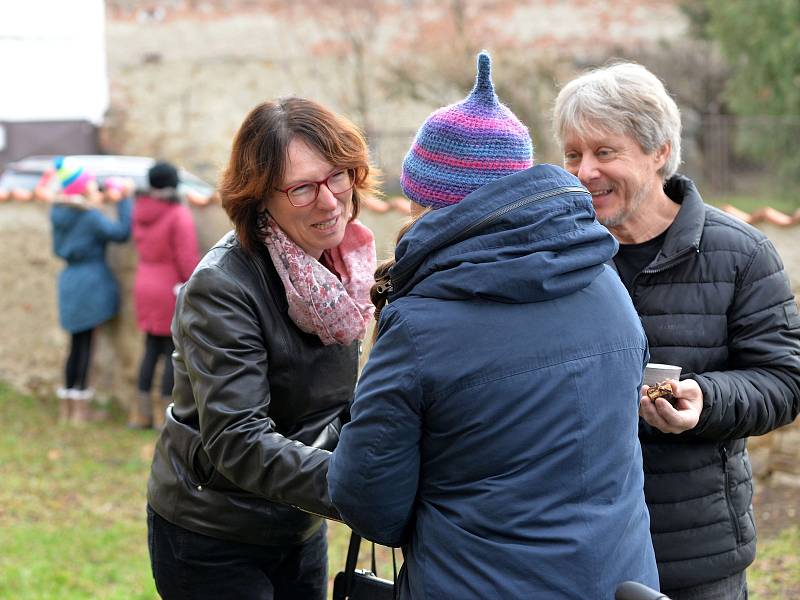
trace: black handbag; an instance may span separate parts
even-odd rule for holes
[[[392,555],[394,582],[381,578],[377,576],[375,549],[375,544],[372,542],[371,571],[364,570],[356,568],[361,539],[359,535],[353,532],[350,539],[344,571],[337,573],[334,580],[332,600],[395,600],[396,594],[397,571],[394,550],[392,548]]]

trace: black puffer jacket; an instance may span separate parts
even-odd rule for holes
[[[717,580],[745,569],[754,560],[756,539],[752,508],[752,473],[746,449],[746,436],[760,435],[791,422],[800,410],[800,319],[786,274],[773,245],[757,230],[703,203],[692,181],[678,175],[667,182],[666,193],[682,205],[659,254],[634,280],[632,295],[650,344],[651,361],[683,366],[682,378],[696,379],[704,395],[704,406],[697,427],[680,435],[664,434],[639,421],[645,472],[645,493],[651,516],[651,529],[662,589],[669,590]]]
[[[183,528],[214,537],[264,545],[297,544],[312,535],[322,523],[321,517],[286,506],[298,506],[317,515],[338,516],[329,502],[326,477],[330,452],[338,439],[339,419],[346,419],[357,376],[357,344],[324,346],[317,336],[303,333],[288,317],[284,288],[265,248],[248,257],[233,234],[227,235],[206,255],[179,294],[172,330],[176,345],[174,403],[156,447],[148,488],[148,502],[161,517]]]

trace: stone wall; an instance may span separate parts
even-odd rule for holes
[[[63,382],[63,365],[69,345],[69,337],[58,324],[56,283],[64,263],[53,254],[48,207],[35,203],[0,203],[0,235],[5,241],[6,249],[0,274],[0,332],[3,342],[0,346],[0,379],[19,389],[31,392],[43,398],[52,397],[53,391]],[[120,284],[121,310],[119,316],[98,328],[94,343],[91,383],[97,390],[100,401],[115,399],[124,405],[133,397],[138,365],[143,348],[143,335],[137,330],[132,302],[133,280],[137,258],[131,241],[123,244],[109,244],[108,261]],[[205,251],[231,227],[227,217],[217,204],[193,209],[201,250]],[[115,217],[113,207],[108,214]]]
[[[45,398],[50,397],[63,380],[63,364],[69,345],[69,336],[58,325],[56,281],[64,263],[52,253],[51,231],[48,206],[36,203],[7,202],[0,205],[0,235],[5,241],[3,267],[0,271],[0,336],[0,378],[17,388]],[[121,310],[119,316],[97,329],[90,383],[96,388],[101,401],[115,399],[125,404],[133,397],[139,361],[143,348],[143,334],[137,330],[132,298],[136,258],[133,242],[110,244],[107,252],[108,261],[120,284]],[[201,253],[206,251],[232,227],[220,205],[212,204],[204,207],[192,207]],[[378,250],[381,260],[391,253],[395,233],[404,218],[396,214],[377,215],[366,213],[362,220],[378,232]],[[114,208],[107,208],[111,217],[115,217]]]
[[[548,111],[533,107],[536,98],[545,106],[554,91],[553,72],[539,78],[530,74],[523,86],[516,80],[524,71],[515,61],[527,64],[539,59],[555,70],[557,64],[578,65],[603,51],[613,55],[685,36],[688,22],[675,1],[635,0],[607,3],[572,0],[568,2],[530,2],[486,0],[446,3],[429,0],[371,0],[363,2],[318,3],[308,0],[289,2],[239,2],[171,3],[151,19],[138,6],[152,3],[115,1],[110,7],[106,30],[112,105],[102,134],[106,152],[165,157],[213,181],[227,157],[233,135],[247,112],[258,103],[281,95],[307,96],[349,116],[371,136],[375,158],[385,171],[388,188],[397,191],[397,171],[417,127],[434,108],[462,99],[474,76],[474,51],[461,49],[459,40],[468,40],[470,47],[490,49],[496,62],[494,81],[508,92],[503,98],[533,130],[540,160],[550,140],[549,130],[540,121]],[[397,74],[413,64],[412,73]],[[460,23],[460,34],[453,30]]]
[[[461,56],[451,11],[461,5],[461,33],[475,45],[491,50],[497,62],[496,83],[500,84],[512,67],[509,55],[533,56],[554,64],[568,56],[575,67],[598,59],[598,53],[635,54],[636,49],[682,39],[688,25],[676,2],[657,0],[538,2],[483,1],[442,3],[431,0],[373,0],[361,3],[340,3],[347,26],[337,27],[336,15],[317,14],[325,8],[313,2],[164,2],[160,11],[144,11],[153,4],[132,0],[108,1],[108,60],[113,103],[104,133],[107,152],[164,156],[214,181],[226,158],[232,136],[247,111],[262,100],[292,93],[312,97],[350,116],[370,133],[375,160],[384,170],[387,189],[397,190],[397,171],[414,131],[433,108],[463,98],[465,85],[438,88],[433,80],[424,99],[398,93],[397,85],[387,86],[391,62],[420,64],[420,57],[441,51],[441,40],[447,40],[450,60],[437,63],[431,78],[462,67],[465,83],[471,76],[471,57]],[[16,297],[33,297],[13,306],[10,314],[0,314],[3,333],[10,327],[21,336],[22,368],[15,366],[15,352],[0,349],[0,376],[28,386],[57,377],[66,341],[55,323],[54,280],[59,264],[50,256],[46,221],[35,207],[17,207],[37,233],[38,241],[29,239],[30,233],[17,233],[20,247],[31,247],[28,255],[12,250],[18,268],[40,272],[32,282],[11,273],[0,275],[0,283]],[[140,343],[128,301],[120,317],[100,337],[98,383],[122,399],[132,387]],[[790,428],[750,441],[758,472],[800,477],[793,457],[800,454],[799,423]],[[796,296],[800,288],[800,245],[793,243],[797,228],[784,229],[759,225],[776,244],[791,275]],[[378,216],[366,214],[364,218],[378,230],[379,254],[388,255],[401,217],[391,214]],[[195,211],[205,246],[226,228],[218,206]],[[132,248],[126,245],[111,252],[127,291],[131,289]],[[540,160],[557,160],[547,154],[549,129],[528,115]],[[503,97],[522,118],[528,103],[525,95]],[[0,207],[0,230],[8,236],[7,207]],[[686,82],[680,69],[669,85],[673,92]],[[354,43],[367,43],[368,51],[357,60]],[[546,77],[539,83],[552,93],[553,82]],[[546,91],[537,100],[548,106]],[[335,20],[322,26],[316,18]]]
[[[48,209],[41,204],[0,203],[0,234],[4,240],[3,268],[0,272],[0,338],[0,379],[45,399],[53,397],[53,390],[62,382],[62,368],[68,345],[68,335],[60,329],[57,321],[56,280],[62,262],[52,255]],[[122,307],[119,317],[99,328],[92,371],[92,382],[102,400],[115,400],[124,406],[133,398],[137,371],[143,345],[143,336],[136,328],[131,297],[136,258],[132,243],[109,246],[108,259],[121,283]],[[800,484],[800,420],[790,426],[750,441],[756,474],[779,481]],[[792,279],[796,295],[800,281],[800,249],[796,243],[797,227],[781,228],[765,224],[759,225],[773,241],[781,254]],[[230,228],[229,220],[218,205],[193,208],[201,250],[205,251]],[[404,218],[393,212],[379,215],[365,211],[362,218],[376,233],[379,259],[391,254],[395,234]]]

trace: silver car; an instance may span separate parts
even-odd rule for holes
[[[74,164],[78,164],[96,176],[101,190],[106,179],[110,177],[121,177],[134,180],[136,193],[144,193],[149,189],[148,178],[148,170],[156,162],[154,158],[122,155],[69,155],[64,157]],[[0,176],[0,191],[22,190],[32,192],[44,172],[54,164],[55,155],[36,155],[8,163]],[[199,177],[183,169],[179,169],[179,184],[178,191],[180,195],[210,198],[214,193],[214,187]]]

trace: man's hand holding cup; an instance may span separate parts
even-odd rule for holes
[[[697,425],[703,405],[703,395],[697,382],[691,379],[679,380],[681,370],[679,366],[650,363],[645,368],[644,385],[641,391],[639,415],[650,425],[663,432],[676,434],[692,429]],[[671,394],[665,391],[667,384],[671,390]]]

